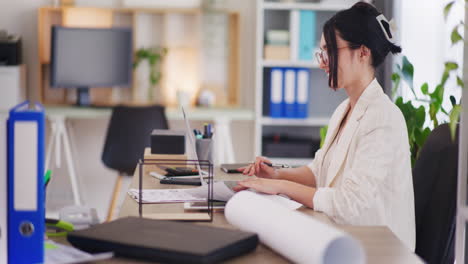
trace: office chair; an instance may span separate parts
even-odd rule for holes
[[[106,167],[118,171],[119,175],[116,181],[113,192],[110,206],[108,211],[107,220],[110,221],[114,212],[123,177],[124,175],[133,176],[138,160],[143,158],[144,147],[150,147],[150,136],[153,129],[169,129],[163,106],[147,106],[143,107],[125,106],[117,106],[113,108],[111,118],[108,127],[104,146],[102,154],[102,161]]]
[[[443,124],[433,130],[421,150],[413,171],[414,192],[415,198],[416,234],[416,246],[415,253],[428,263],[454,263],[454,246],[456,207],[458,152],[458,132],[457,130],[456,140],[452,141],[448,124]]]

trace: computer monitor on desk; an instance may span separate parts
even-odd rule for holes
[[[50,83],[51,87],[56,88],[77,88],[77,105],[82,106],[86,106],[90,105],[89,87],[130,87],[132,82],[133,49],[132,48],[132,31],[128,28],[75,28],[55,26],[52,28],[51,47],[51,60]]]

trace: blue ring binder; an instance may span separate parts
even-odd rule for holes
[[[10,110],[7,125],[7,157],[8,201],[8,263],[42,263],[44,260],[44,234],[45,216],[44,193],[44,128],[45,118],[44,109],[41,104],[35,103],[35,109],[29,109],[29,101],[25,101]]]

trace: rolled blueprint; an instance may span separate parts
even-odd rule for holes
[[[229,223],[245,231],[253,232],[258,234],[261,242],[290,260],[295,263],[321,263],[328,264],[343,263],[356,264],[365,263],[365,255],[360,243],[349,235],[300,212],[288,210],[287,208],[252,192],[242,191],[233,196],[228,202],[225,208],[225,215]]]

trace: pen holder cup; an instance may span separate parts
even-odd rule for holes
[[[196,149],[197,155],[199,160],[208,160],[211,164],[215,164],[213,162],[213,139],[209,138],[205,138],[207,139],[196,139]]]

